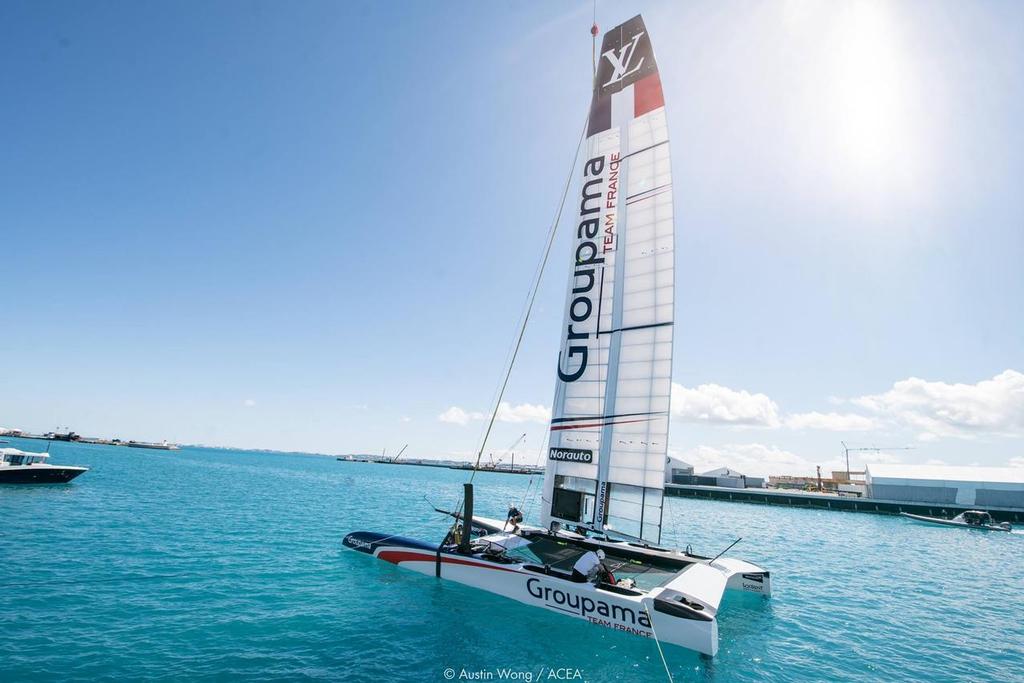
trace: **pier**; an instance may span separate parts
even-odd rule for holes
[[[472,463],[460,461],[414,459],[398,461],[383,459],[379,456],[355,455],[347,455],[345,456],[336,456],[337,461],[373,463],[391,465],[429,467],[458,470],[466,470],[471,471],[475,469],[480,472],[493,472],[507,474],[541,475],[545,472],[543,468],[530,466],[513,467],[509,466],[495,466],[487,465],[476,468]]]
[[[806,508],[884,514],[898,514],[904,512],[921,515],[950,518],[965,511],[978,508],[974,506],[966,506],[953,504],[882,500],[852,496],[842,496],[822,493],[781,490],[728,488],[713,486],[665,484],[665,494],[670,496]],[[997,520],[1018,523],[1024,522],[1024,510],[1016,508],[1003,508],[987,506],[986,510]]]

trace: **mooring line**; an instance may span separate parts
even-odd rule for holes
[[[642,608],[646,614],[651,625],[651,628],[661,660],[665,669],[666,674],[670,683],[675,683],[671,673],[658,638],[654,625],[654,621],[645,604]]]

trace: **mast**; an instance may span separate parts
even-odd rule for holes
[[[550,434],[543,517],[545,525],[555,521],[659,542],[670,400],[674,295],[674,231],[668,137],[660,77],[647,29],[639,15],[605,33],[598,59],[587,131],[586,153],[579,178],[580,188]]]

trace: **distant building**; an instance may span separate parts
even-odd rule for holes
[[[862,480],[851,480],[849,474],[844,471],[833,471],[831,477],[779,475],[769,476],[768,488],[828,493],[843,496],[865,497],[866,489]],[[863,472],[853,472],[852,475],[863,475]]]
[[[694,473],[694,467],[691,465],[677,458],[667,457],[665,472],[665,483],[680,483],[675,481],[675,477],[692,476]]]
[[[752,477],[741,473],[728,467],[723,467],[704,472],[701,476],[707,478],[713,477],[716,481],[716,485],[721,487],[738,488],[764,488],[765,484],[763,477]]]
[[[1008,468],[938,466],[922,465],[868,464],[865,477],[868,497],[883,500],[959,505],[983,508],[992,507],[1024,508],[1024,470]]]
[[[699,475],[694,474],[694,468],[686,463],[670,457],[666,472],[666,482],[684,485],[715,486],[733,488],[764,488],[764,478],[758,477],[751,477],[727,467],[717,468]]]
[[[770,488],[797,490],[817,490],[818,486],[818,477],[785,475],[771,475],[769,478],[769,484]],[[823,490],[834,490],[834,485],[830,486],[825,480],[822,480],[822,486]]]

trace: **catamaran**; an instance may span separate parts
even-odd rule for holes
[[[540,527],[473,515],[473,483],[466,484],[461,510],[445,511],[456,520],[443,542],[429,542],[391,534],[362,531],[347,534],[343,545],[411,570],[479,588],[530,605],[713,656],[718,651],[718,609],[726,588],[770,597],[770,572],[746,561],[724,556],[708,557],[660,546],[670,409],[674,311],[674,227],[669,142],[662,85],[649,34],[639,15],[605,33],[595,71],[583,161],[573,173],[579,173],[570,272],[541,503]],[[606,571],[583,581],[571,570],[586,553],[603,554]]]

